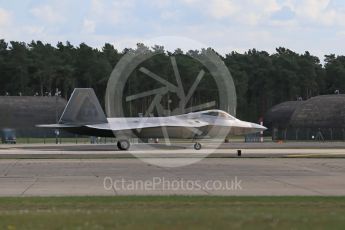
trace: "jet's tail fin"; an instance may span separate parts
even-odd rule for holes
[[[108,122],[104,112],[97,98],[93,89],[91,88],[75,88],[69,100],[59,121],[59,124],[84,125],[90,124],[94,124],[107,123]]]

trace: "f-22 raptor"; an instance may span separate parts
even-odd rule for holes
[[[104,137],[114,137],[118,140],[117,145],[120,150],[128,150],[130,146],[129,138],[135,137],[138,138],[165,138],[167,137],[175,139],[191,139],[195,141],[194,148],[199,151],[202,146],[197,140],[207,138],[216,138],[223,137],[228,138],[233,135],[242,135],[264,131],[267,128],[261,125],[240,120],[221,110],[209,110],[189,113],[180,115],[163,117],[123,117],[107,118],[92,88],[76,88],[73,92],[58,123],[46,125],[36,125],[39,127],[61,129],[75,134],[82,135]]]

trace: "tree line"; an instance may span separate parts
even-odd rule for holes
[[[237,92],[237,116],[242,119],[256,122],[271,107],[281,102],[291,100],[304,100],[317,95],[339,93],[345,92],[345,56],[337,56],[333,54],[325,55],[323,62],[317,57],[307,52],[300,54],[286,48],[280,47],[273,54],[263,51],[252,49],[244,53],[232,52],[223,56],[219,55],[232,74]],[[74,47],[70,42],[59,42],[56,46],[38,41],[33,41],[29,43],[0,40],[0,95],[54,95],[56,87],[60,90],[63,97],[67,99],[75,87],[92,87],[104,105],[104,95],[108,79],[115,65],[130,49],[118,50],[112,45],[107,43],[100,49],[93,48],[84,43]],[[197,72],[198,64],[184,59],[177,59],[178,66],[185,70],[185,81],[193,82]],[[171,66],[166,65],[170,59],[156,58],[156,62],[150,64],[150,70],[155,74],[163,73],[170,76],[173,71]],[[133,91],[145,85],[145,81],[134,81],[128,86]],[[165,52],[165,57],[184,54],[182,50],[178,49],[173,52]],[[200,86],[208,89],[213,83],[206,83]],[[154,46],[153,50],[165,50],[160,46]],[[199,98],[209,95],[199,91]],[[138,44],[138,49],[144,45]],[[190,52],[200,52],[191,50]]]

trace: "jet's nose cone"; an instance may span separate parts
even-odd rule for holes
[[[254,128],[258,130],[259,131],[264,131],[268,129],[264,126],[257,124],[255,124]]]

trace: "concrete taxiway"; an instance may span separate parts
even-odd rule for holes
[[[78,151],[46,151],[24,150],[9,150],[7,151],[0,151],[0,159],[115,159],[126,158],[124,159],[133,158],[164,158],[168,159],[173,158],[238,158],[238,154],[237,150],[219,150],[210,152],[206,150],[201,150],[197,152],[193,150],[173,150],[169,151],[155,150],[148,150],[150,151],[143,150],[123,152],[95,151],[82,152]],[[345,158],[345,150],[324,149],[320,150],[316,149],[291,149],[287,150],[267,149],[241,149],[241,158]]]
[[[210,143],[203,144],[202,150],[197,151],[193,149],[193,145],[189,143],[181,143],[169,146],[162,144],[136,144],[132,145],[129,151],[119,151],[115,144],[101,144],[97,145],[85,144],[65,144],[61,145],[51,144],[39,144],[9,145],[0,145],[0,159],[49,159],[53,158],[68,159],[97,159],[112,158],[116,159],[121,158],[150,158],[154,157],[163,158],[188,158],[192,157],[199,158],[230,158],[237,157],[237,150],[241,150],[241,157],[246,158],[271,158],[292,157],[307,158],[312,157],[341,158],[345,158],[345,142],[296,142],[280,144],[271,142],[267,143],[230,143],[218,145]]]
[[[339,144],[337,148],[332,145],[325,145],[317,148],[304,146],[299,143],[281,148],[275,148],[268,145],[255,148],[241,148],[243,152],[242,157],[237,157],[236,151],[240,146],[233,148],[220,147],[205,159],[203,153],[189,148],[172,148],[159,149],[144,145],[134,145],[132,149],[133,155],[115,150],[113,145],[92,146],[88,145],[45,145],[36,145],[0,146],[0,196],[55,196],[96,195],[170,195],[174,194],[193,195],[328,195],[345,195],[345,149]],[[159,161],[176,162],[187,161],[191,159],[197,159],[194,163],[179,167],[163,167]],[[208,152],[212,147],[205,147],[202,151]]]

